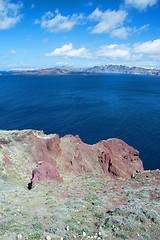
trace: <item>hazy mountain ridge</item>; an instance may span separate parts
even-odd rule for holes
[[[134,74],[147,75],[151,75],[160,76],[160,69],[155,68],[151,68],[139,67],[137,66],[131,67],[123,65],[102,65],[100,66],[95,66],[91,68],[88,68],[87,72],[98,73],[115,73],[130,74]]]
[[[16,75],[89,75],[100,74],[111,73],[130,74],[145,75],[149,75],[160,76],[160,69],[156,68],[149,68],[134,66],[133,67],[122,65],[117,65],[107,64],[109,65],[104,65],[96,66],[88,68],[77,68],[65,66],[59,67],[42,69],[30,70],[16,71],[11,74]]]
[[[85,71],[84,71],[80,69],[75,69],[77,70],[65,68],[64,67],[62,68],[51,68],[35,70],[27,71],[20,71],[12,74],[15,75],[90,75],[95,74],[97,73],[92,73]]]

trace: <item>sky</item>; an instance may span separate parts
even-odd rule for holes
[[[131,66],[153,67],[160,68],[160,0],[78,0],[5,0],[0,0],[0,70],[19,69],[31,69],[57,67],[61,66],[82,67],[90,67],[99,65],[116,64]]]

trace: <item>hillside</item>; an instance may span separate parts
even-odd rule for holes
[[[74,69],[52,68],[47,68],[45,69],[33,70],[27,71],[29,70],[25,71],[19,71],[15,73],[12,74],[15,75],[92,75],[97,73],[90,73],[86,71],[82,71],[81,69],[74,70]]]
[[[110,139],[101,141],[93,145],[89,145],[82,142],[78,136],[67,135],[61,138],[57,134],[45,135],[42,131],[28,130],[18,131],[0,131],[0,203],[1,207],[0,216],[0,239],[7,240],[21,239],[48,240],[55,239],[59,240],[88,239],[155,239],[159,240],[160,230],[160,206],[159,201],[160,191],[159,186],[160,174],[160,170],[150,171],[144,171],[142,162],[139,157],[139,152],[121,140],[119,139]]]

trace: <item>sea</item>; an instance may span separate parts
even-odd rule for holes
[[[45,134],[57,133],[61,137],[67,134],[78,135],[85,143],[92,144],[97,143],[98,141],[110,138],[117,138],[121,139],[139,151],[145,169],[155,169],[160,168],[160,77],[152,76],[115,74],[95,75],[82,76],[78,75],[48,76],[28,76],[12,75],[11,74],[0,76],[0,130],[13,130],[32,129],[43,130]]]

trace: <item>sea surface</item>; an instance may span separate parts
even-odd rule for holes
[[[89,144],[93,144],[103,139],[114,138],[120,138],[135,148],[140,151],[140,157],[144,164],[144,169],[155,169],[160,168],[160,77],[150,76],[111,74],[106,75],[82,76],[12,76],[8,75],[4,76],[0,76],[0,129],[6,130],[23,129],[31,129],[44,130],[45,134],[56,133],[62,136],[68,134],[79,135],[84,142]]]

